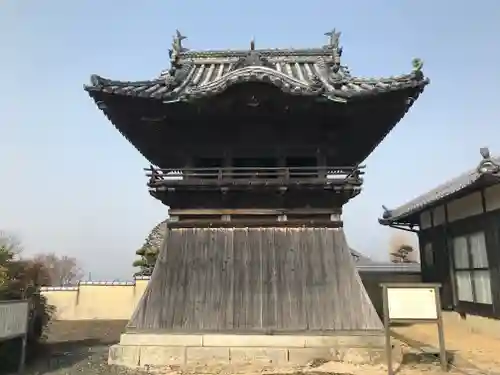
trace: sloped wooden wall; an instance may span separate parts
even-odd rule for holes
[[[382,328],[381,322],[361,282],[353,261],[342,230],[322,228],[285,228],[209,229],[169,229],[151,280],[129,324],[129,329],[146,330],[162,330],[172,332],[193,332],[274,333],[378,330]]]

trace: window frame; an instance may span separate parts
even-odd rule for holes
[[[491,285],[492,279],[490,261],[488,256],[488,252],[486,236],[486,233],[483,229],[471,232],[453,235],[450,239],[451,241],[452,259],[453,281],[455,285],[456,300],[458,304],[473,305],[479,305],[492,307],[494,303],[493,298],[493,291]],[[475,281],[474,280],[474,273],[478,273],[481,272],[488,272],[490,289],[489,287],[490,297],[490,303],[479,302],[477,297],[478,295]],[[487,266],[474,266],[474,258],[471,242],[472,237],[479,234],[483,235]],[[462,300],[459,297],[459,286],[457,276],[460,273],[469,275],[470,279],[471,292],[472,296],[472,301]],[[464,238],[466,242],[467,267],[457,267],[456,260],[456,255],[455,240],[459,238]]]

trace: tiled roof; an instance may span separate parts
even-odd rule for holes
[[[341,79],[335,78],[327,72],[321,72],[317,62],[288,62],[284,63],[276,62],[273,68],[265,66],[252,66],[236,69],[233,62],[225,62],[217,63],[204,61],[187,67],[184,73],[185,77],[175,88],[170,82],[171,76],[166,76],[155,80],[134,82],[109,80],[96,75],[91,76],[91,86],[86,86],[87,92],[100,91],[111,94],[142,97],[165,100],[184,100],[218,94],[234,84],[244,82],[268,82],[275,85],[285,92],[292,94],[314,96],[323,95],[334,101],[345,101],[346,99],[408,89],[415,89],[419,92],[429,82],[415,72],[401,76],[382,79],[368,79],[346,76]]]
[[[461,175],[446,182],[426,193],[395,209],[386,210],[383,216],[379,221],[381,224],[386,225],[405,218],[413,214],[417,213],[434,204],[462,190],[475,184],[485,175],[498,175],[500,171],[500,157],[490,158],[488,149],[480,149],[484,157],[479,166],[462,174]]]
[[[383,272],[406,273],[421,273],[421,265],[418,263],[395,263],[387,262],[381,263],[375,262],[368,264],[357,264],[356,267],[359,272]]]
[[[422,64],[420,60],[414,60],[414,70],[408,74],[380,79],[352,77],[347,67],[340,64],[342,50],[337,41],[331,41],[330,45],[314,49],[271,49],[255,50],[253,43],[249,50],[204,51],[186,51],[181,43],[184,38],[178,32],[171,51],[171,69],[162,73],[159,78],[146,81],[118,81],[103,78],[97,75],[91,76],[91,84],[84,87],[95,99],[96,93],[102,93],[150,98],[166,101],[178,101],[218,94],[233,84],[244,82],[268,82],[290,94],[316,96],[321,95],[331,100],[343,102],[351,98],[403,90],[409,90],[409,106],[428,83],[421,71]]]
[[[376,262],[375,262],[368,257],[357,251],[351,248],[350,249],[351,255],[353,256],[356,265],[365,265],[376,264]]]

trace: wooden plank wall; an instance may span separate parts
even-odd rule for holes
[[[144,330],[164,330],[172,332],[231,332],[236,333],[253,332],[258,333],[350,331],[378,330],[382,328],[381,322],[364,288],[357,272],[342,230],[322,228],[207,228],[203,229],[169,229],[150,283],[129,324],[129,329]]]

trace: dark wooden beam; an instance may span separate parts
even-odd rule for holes
[[[254,219],[237,220],[233,219],[230,222],[222,219],[216,220],[204,220],[196,219],[194,220],[187,220],[173,221],[168,223],[168,227],[173,229],[176,228],[251,228],[265,228],[292,227],[294,228],[299,227],[322,228],[339,228],[343,227],[342,221],[320,220],[309,220],[293,219],[285,221]]]
[[[255,216],[264,215],[281,215],[285,214],[302,215],[320,215],[339,214],[341,210],[338,208],[319,209],[315,208],[291,209],[226,209],[223,208],[219,209],[173,209],[169,211],[169,214],[173,216],[186,215],[257,215]]]

